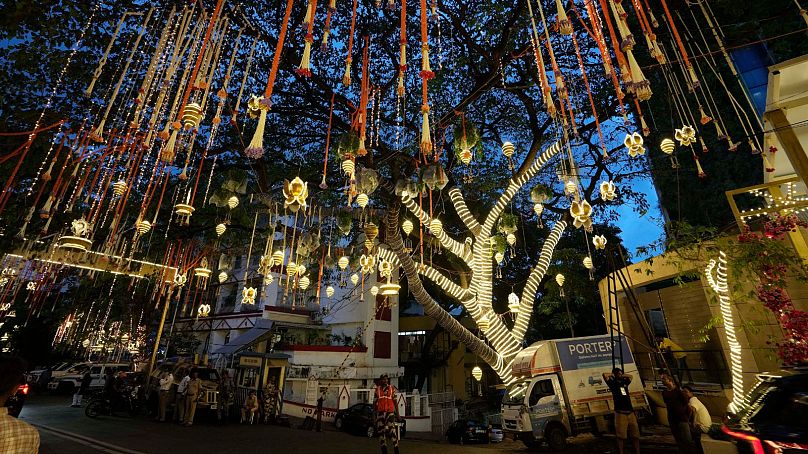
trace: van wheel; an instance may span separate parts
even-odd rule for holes
[[[565,430],[561,427],[557,425],[553,425],[548,428],[545,433],[545,438],[547,443],[549,447],[552,451],[562,451],[566,449],[567,445],[567,435]]]

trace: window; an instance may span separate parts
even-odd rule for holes
[[[654,336],[665,337],[669,337],[664,313],[662,309],[652,309],[647,311],[647,315],[649,324],[653,332]]]
[[[529,400],[529,406],[533,406],[538,404],[539,400],[544,397],[551,396],[555,395],[552,382],[550,379],[544,379],[536,382],[532,388]]]
[[[379,293],[376,297],[376,312],[375,316],[376,320],[391,321],[391,317],[392,313],[390,304],[388,304],[386,300],[388,297],[383,296]]]
[[[90,369],[90,373],[94,375],[101,374],[102,370],[102,366],[94,366]]]
[[[527,380],[510,385],[507,390],[505,398],[503,400],[503,404],[514,405],[519,405],[523,404],[526,393],[530,382]]]
[[[391,333],[383,331],[375,331],[374,336],[374,358],[391,358]]]

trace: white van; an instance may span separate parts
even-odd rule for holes
[[[127,372],[131,371],[131,367],[129,363],[89,363],[75,373],[68,374],[56,380],[51,381],[48,385],[48,389],[69,392],[79,388],[83,377],[88,368],[92,378],[90,389],[100,389],[104,387],[106,374],[111,369],[116,372],[121,371]]]

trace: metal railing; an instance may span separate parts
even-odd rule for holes
[[[692,383],[698,385],[718,385],[721,389],[731,387],[729,368],[723,350],[702,350],[682,350],[686,355],[684,362],[674,359],[673,354],[663,353],[672,373],[679,379],[680,383],[687,384]],[[660,354],[653,352],[634,352],[635,363],[641,378],[645,381],[656,382],[660,380],[660,375],[663,371],[658,367],[659,361],[655,357]]]

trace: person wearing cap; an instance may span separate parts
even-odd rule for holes
[[[389,376],[386,374],[382,374],[379,379],[376,387],[374,404],[375,418],[377,422],[377,432],[379,436],[382,454],[387,454],[387,443],[392,441],[395,454],[399,454],[399,440],[397,428],[395,424],[399,417],[396,402],[397,389],[389,383]]]

